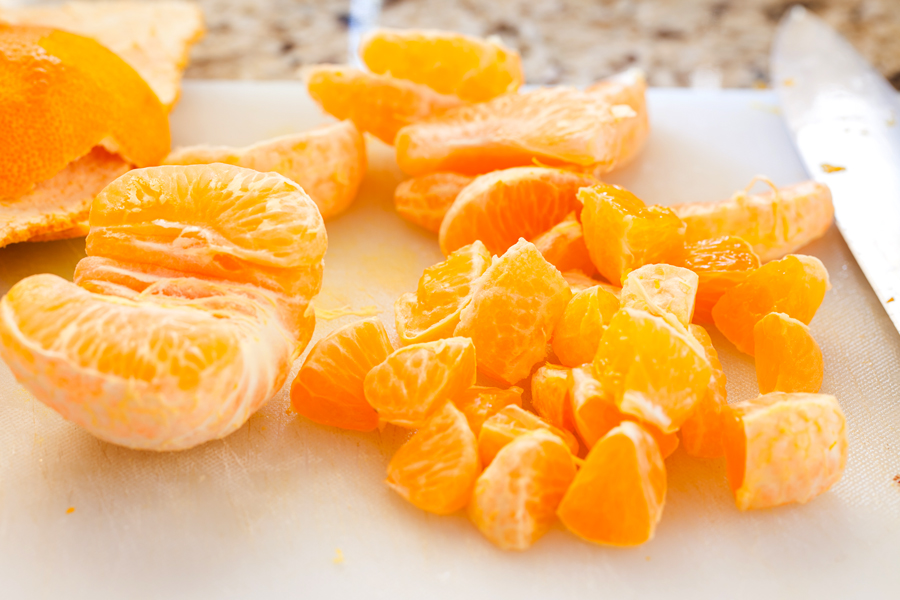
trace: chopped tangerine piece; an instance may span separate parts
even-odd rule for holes
[[[454,404],[464,413],[474,434],[478,437],[484,422],[505,407],[509,405],[522,406],[522,399],[523,389],[515,386],[506,389],[478,386],[473,386],[453,399]]]
[[[566,218],[532,240],[545,259],[562,272],[576,270],[588,274],[596,274],[596,268],[592,263],[585,244],[582,227],[573,211]]]
[[[827,270],[817,258],[803,255],[789,255],[782,259],[770,262],[755,270],[742,282],[723,294],[712,310],[713,321],[720,332],[740,350],[754,356],[754,328],[759,319],[771,312],[781,312],[806,324],[812,320],[830,286]]]
[[[409,179],[400,183],[394,191],[394,202],[396,210],[403,218],[432,232],[438,233],[443,219],[456,197],[474,178],[469,176],[448,172],[437,172]]]
[[[442,262],[425,269],[415,293],[404,293],[397,300],[394,307],[397,332],[403,344],[431,341],[452,336],[460,318],[460,312],[471,300],[474,285],[491,264],[491,255],[480,241],[475,242],[452,253]]]
[[[461,104],[461,100],[455,97],[439,94],[426,86],[387,76],[372,74],[351,67],[335,65],[317,65],[306,70],[306,81],[309,94],[327,112],[340,120],[350,119],[359,130],[368,132],[387,144],[393,144],[398,131],[406,125],[431,118]]]
[[[722,440],[723,427],[722,414],[727,405],[726,378],[716,351],[706,330],[698,325],[693,324],[689,326],[689,331],[702,346],[711,368],[711,376],[706,393],[697,404],[694,411],[682,425],[680,431],[682,443],[685,450],[689,455],[705,458],[715,458],[723,455],[724,451]]]
[[[545,359],[549,340],[554,328],[561,317],[572,294],[561,274],[541,256],[532,243],[521,240],[495,261],[475,283],[470,303],[462,310],[455,335],[471,338],[475,344],[479,368],[485,375],[509,384],[515,384],[529,375],[533,366]]]
[[[535,543],[556,522],[556,509],[577,472],[570,451],[557,436],[540,429],[519,436],[500,450],[478,479],[468,507],[468,513],[471,520],[492,543],[505,550],[525,550]]]
[[[365,401],[364,380],[368,372],[386,359],[393,349],[384,327],[377,316],[351,323],[333,331],[316,343],[308,354],[291,387],[290,395],[293,409],[299,414],[321,424],[361,431],[371,431],[378,427],[378,413]]]
[[[770,507],[792,502],[805,503],[827,490],[840,480],[847,461],[847,439],[845,418],[836,399],[831,395],[776,392],[728,406],[724,440],[728,477],[738,508],[744,510]]]
[[[493,40],[484,40],[454,32],[434,30],[401,30],[379,29],[366,36],[360,47],[360,56],[368,68],[373,72],[423,84],[442,94],[454,95],[470,102],[482,102],[503,94],[515,92],[524,81],[519,53]]]
[[[620,284],[629,272],[646,264],[660,263],[675,264],[683,255],[685,225],[670,209],[658,206],[648,207],[632,193],[618,186],[602,183],[595,186],[579,190],[578,197],[585,204],[581,216],[586,244],[593,262],[601,274],[614,284]]]
[[[712,323],[712,308],[725,292],[744,280],[749,274],[760,266],[760,262],[749,243],[741,238],[734,236],[725,236],[718,238],[686,243],[683,258],[678,264],[696,273],[699,279],[696,297],[694,319]]]
[[[463,414],[451,403],[445,403],[397,452],[388,465],[386,483],[399,494],[420,509],[437,514],[450,514],[464,507],[469,501],[477,478],[481,471],[477,442]]]
[[[699,343],[673,318],[669,321],[640,310],[623,308],[614,316],[603,335],[594,362],[594,370],[604,389],[612,394],[619,410],[658,427],[663,433],[674,433],[690,415],[696,404],[705,395],[710,377],[710,366]]]
[[[531,377],[531,387],[532,405],[536,413],[550,424],[558,428],[574,432],[575,428],[571,413],[571,405],[569,401],[569,384],[570,368],[554,365],[547,363],[538,368]]]
[[[564,278],[568,283],[573,294],[591,287],[598,286],[602,289],[609,292],[615,296],[617,300],[621,297],[621,287],[587,276],[582,271],[576,270],[562,272]]]
[[[447,212],[441,225],[439,237],[441,248],[445,255],[476,240],[481,240],[492,254],[501,255],[520,238],[530,239],[542,233],[565,218],[569,213],[582,209],[577,194],[579,188],[596,183],[596,179],[587,175],[564,170],[533,166],[506,169],[479,176],[460,192]]]
[[[475,349],[470,339],[455,337],[431,342],[410,345],[395,351],[366,375],[364,383],[365,398],[384,421],[402,426],[414,428],[420,427],[433,413],[474,384],[476,372]]]
[[[639,309],[658,316],[668,313],[674,315],[683,326],[687,327],[693,318],[695,297],[698,286],[698,276],[688,269],[664,264],[653,264],[640,267],[628,273],[623,283],[621,295],[621,306]]]
[[[796,392],[817,393],[821,387],[824,375],[823,357],[820,348],[810,333],[807,325],[782,313],[773,312],[760,319],[754,327],[754,341],[757,379],[760,393],[765,394],[776,391],[790,393]]]
[[[621,94],[611,95],[602,91],[589,92],[567,87],[548,87],[520,93],[503,95],[486,102],[457,107],[427,121],[406,126],[396,135],[397,163],[404,172],[415,175],[438,171],[451,171],[469,174],[479,174],[512,167],[530,165],[537,159],[543,164],[555,166],[570,164],[605,172],[627,163],[636,156],[647,136],[646,108],[642,102],[646,85],[643,77],[637,76],[621,85],[635,89],[633,97],[641,99],[633,105],[619,103],[625,96]]]
[[[579,447],[577,439],[569,432],[554,426],[532,413],[527,411],[516,405],[507,405],[485,421],[478,436],[478,446],[482,464],[487,465],[491,463],[499,451],[517,437],[535,430],[547,430],[564,442],[573,455],[577,454]]]
[[[780,258],[795,251],[823,235],[832,224],[834,211],[830,190],[825,184],[809,181],[763,194],[750,195],[746,191],[735,194],[730,200],[716,203],[696,203],[673,206],[672,210],[687,224],[686,238],[689,242],[731,235],[741,237],[751,244],[754,251],[763,263]]]
[[[266,140],[244,147],[216,146],[190,146],[176,149],[164,159],[163,164],[176,165],[223,163],[249,168],[261,172],[274,171],[299,184],[317,205],[324,219],[329,219],[345,211],[354,200],[366,170],[366,150],[363,136],[349,120],[307,131]]]
[[[565,366],[574,367],[593,361],[602,335],[611,319],[619,309],[619,301],[613,293],[595,285],[574,294],[567,305],[562,317],[558,323],[552,337],[552,348],[560,362]]]
[[[557,513],[564,525],[573,533],[590,542],[622,546],[638,545],[651,540],[661,517],[666,493],[666,471],[656,443],[651,436],[636,423],[624,421],[604,436],[591,450],[560,504]]]

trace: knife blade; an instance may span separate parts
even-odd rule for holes
[[[790,10],[780,23],[771,55],[772,76],[786,122],[805,167],[812,178],[829,186],[832,192],[837,225],[862,270],[896,328],[900,331],[900,124],[900,97],[885,79],[843,38],[819,18],[799,6]]]

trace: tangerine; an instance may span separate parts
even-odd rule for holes
[[[749,274],[760,266],[759,259],[748,242],[740,237],[732,236],[725,236],[717,238],[686,243],[683,258],[678,264],[696,273],[698,277],[694,318],[706,322],[712,322],[712,308],[725,292],[744,280]]]
[[[474,177],[448,172],[437,172],[409,179],[400,183],[394,191],[394,202],[397,212],[405,219],[434,233],[438,233],[443,219],[446,213],[459,193],[472,181]]]
[[[767,394],[775,391],[790,393],[794,392],[817,393],[821,387],[824,375],[823,359],[821,350],[805,324],[800,321],[782,313],[773,312],[761,318],[754,327],[754,344],[756,360],[756,371],[760,394]]]
[[[489,465],[500,450],[516,438],[529,432],[537,430],[546,430],[561,440],[573,455],[577,454],[579,447],[577,439],[569,432],[554,426],[536,415],[516,405],[511,404],[504,407],[484,422],[478,436],[478,446],[481,459],[483,465]]]
[[[680,431],[682,444],[686,452],[693,456],[705,458],[716,458],[723,455],[722,435],[723,427],[722,414],[727,406],[726,378],[712,341],[706,330],[699,325],[691,324],[688,331],[702,345],[705,356],[711,367],[711,375],[706,393],[697,404],[693,412],[682,425]]]
[[[695,298],[698,287],[699,277],[690,269],[663,264],[650,264],[638,268],[628,273],[624,280],[620,298],[621,306],[643,310],[655,315],[662,316],[667,313],[673,315],[686,328],[693,318]]]
[[[619,300],[610,292],[596,285],[575,293],[567,305],[562,317],[557,325],[552,338],[552,349],[559,361],[567,367],[574,367],[593,361],[602,335],[612,318],[619,309]]]
[[[532,240],[535,245],[547,261],[552,264],[563,273],[574,270],[590,275],[596,274],[596,269],[592,263],[585,244],[582,227],[573,211],[566,218]]]
[[[571,369],[561,366],[547,363],[536,369],[531,378],[531,400],[533,409],[539,416],[552,425],[560,429],[574,432],[575,428],[571,412],[571,404],[569,400],[570,374]]]
[[[522,399],[523,389],[514,386],[507,389],[479,386],[473,386],[453,399],[454,404],[465,415],[474,434],[479,435],[484,422],[505,407],[511,405],[522,407]]]

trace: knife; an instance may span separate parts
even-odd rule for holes
[[[837,225],[862,270],[896,328],[900,331],[900,122],[900,97],[885,79],[843,38],[817,17],[797,5],[780,22],[771,56],[772,77],[789,130],[808,173],[814,179],[829,186],[832,192]]]

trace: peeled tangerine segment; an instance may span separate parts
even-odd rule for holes
[[[508,405],[485,421],[478,436],[478,443],[482,464],[486,465],[490,464],[501,449],[519,436],[535,430],[545,430],[557,437],[565,444],[573,455],[577,454],[579,447],[577,439],[570,433],[554,426],[532,413],[527,411],[516,405]]]
[[[360,47],[360,56],[368,68],[373,72],[423,84],[442,94],[455,95],[469,102],[482,102],[503,94],[514,92],[525,82],[519,54],[494,40],[485,40],[449,31],[429,30],[402,30],[378,29],[365,37]]]
[[[398,450],[388,465],[386,484],[419,509],[438,514],[450,514],[466,506],[481,470],[477,441],[468,424],[465,416],[451,403],[446,403]]]
[[[695,304],[695,320],[701,320],[705,322],[712,322],[712,308],[724,293],[743,281],[760,266],[760,261],[749,243],[742,238],[734,236],[725,236],[717,238],[685,243],[684,258],[677,264],[696,273],[698,277],[698,286]]]
[[[452,336],[459,321],[461,311],[470,301],[475,283],[491,264],[491,254],[479,240],[452,253],[442,262],[425,269],[415,293],[404,293],[397,300],[394,305],[396,328],[402,344],[431,341]]]
[[[776,392],[728,406],[725,443],[728,477],[738,508],[744,510],[770,507],[793,502],[804,503],[824,492],[840,480],[846,464],[848,447],[845,418],[838,402],[832,395]]]
[[[453,399],[454,404],[465,415],[474,434],[478,436],[485,421],[507,406],[514,405],[521,408],[523,389],[515,386],[506,389],[482,386],[473,386]]]
[[[441,248],[445,255],[476,240],[481,240],[492,254],[501,255],[521,238],[532,239],[566,218],[570,213],[582,210],[577,195],[579,188],[595,184],[597,180],[589,175],[553,168],[529,166],[496,171],[476,178],[460,192],[448,210],[441,225],[439,237]]]
[[[477,352],[478,367],[485,375],[509,384],[515,384],[529,375],[533,366],[545,359],[550,337],[572,294],[561,274],[541,256],[532,243],[521,240],[500,257],[496,259],[475,284],[471,301],[462,311],[454,335],[472,338]]]
[[[410,345],[395,351],[366,375],[364,382],[365,398],[384,421],[405,427],[416,428],[422,426],[435,411],[440,409],[442,404],[452,400],[474,384],[476,375],[475,349],[470,339],[456,337],[436,341]]]
[[[688,269],[664,264],[644,265],[628,274],[623,283],[621,295],[621,306],[639,309],[658,316],[668,313],[674,315],[685,328],[690,324],[694,311],[695,298],[698,287],[698,276]]]
[[[594,286],[575,293],[567,305],[562,317],[557,325],[552,338],[552,348],[560,362],[565,366],[574,367],[593,361],[602,335],[612,318],[619,309],[619,301],[613,293],[599,286]]]
[[[230,434],[282,386],[290,369],[297,341],[281,326],[275,305],[262,296],[255,300],[233,294],[216,295],[217,283],[196,282],[209,288],[209,297],[193,299],[175,298],[144,293],[132,300],[93,294],[54,275],[35,275],[18,282],[0,302],[0,356],[20,382],[41,401],[102,440],[133,448],[159,450],[179,450]]]
[[[695,406],[705,395],[710,377],[710,366],[699,343],[674,319],[670,322],[641,310],[623,308],[613,318],[602,337],[594,362],[594,370],[603,388],[611,393],[620,411],[632,415],[657,427],[664,433],[673,433],[690,415]]]
[[[378,414],[366,401],[364,391],[364,380],[370,370],[384,361],[393,349],[384,326],[376,316],[346,325],[330,333],[315,344],[304,361],[292,385],[290,394],[292,407],[299,414],[320,424],[361,431],[371,431],[378,427]]]
[[[632,193],[618,186],[602,183],[595,186],[580,190],[578,196],[584,205],[581,217],[585,240],[591,259],[601,274],[612,283],[620,285],[629,272],[644,265],[656,263],[677,264],[684,251],[685,224],[668,208],[657,206],[648,207]]]
[[[560,504],[557,513],[561,521],[571,532],[588,541],[600,544],[627,546],[642,544],[650,540],[661,517],[666,495],[666,472],[662,457],[652,436],[635,423],[624,421],[604,436],[591,450]]]
[[[532,240],[545,259],[562,272],[575,270],[592,275],[596,273],[596,268],[591,261],[584,239],[582,227],[574,212],[569,214],[566,218]]]
[[[695,407],[694,411],[682,425],[680,432],[683,447],[688,454],[703,458],[715,458],[724,455],[724,448],[722,443],[724,423],[722,415],[727,406],[726,378],[717,353],[706,330],[698,325],[693,324],[688,327],[690,333],[702,346],[711,369],[711,375],[707,390]]]
[[[574,432],[575,428],[571,412],[571,405],[569,401],[570,375],[571,369],[561,366],[547,363],[538,368],[531,377],[531,396],[532,406],[537,414],[552,425],[558,428]]]
[[[449,172],[437,172],[416,177],[406,180],[397,185],[394,192],[394,203],[396,211],[405,219],[434,233],[438,233],[444,217],[457,196],[474,178],[470,176]]]
[[[723,335],[743,352],[754,356],[754,327],[760,319],[771,312],[781,312],[808,325],[823,301],[825,293],[830,287],[828,273],[821,261],[814,257],[802,255],[789,255],[780,260],[770,262],[757,269],[742,282],[724,294],[713,308],[712,315],[716,326]]]
[[[561,440],[548,432],[538,430],[520,436],[500,450],[495,458],[478,478],[468,509],[469,518],[491,542],[505,550],[525,550],[535,543],[556,522],[556,509],[577,472],[571,453]]]
[[[817,393],[821,387],[824,375],[824,369],[822,352],[805,324],[782,313],[770,313],[758,321],[754,329],[755,357],[758,386],[761,394],[767,394],[774,391]]]
[[[576,270],[562,272],[562,274],[573,293],[573,294],[591,287],[597,286],[604,290],[613,294],[618,301],[621,294],[621,287],[587,276],[583,271]]]

